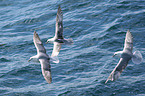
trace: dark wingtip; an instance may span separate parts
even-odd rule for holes
[[[36,30],[35,32],[34,30],[34,35],[37,34]]]
[[[34,31],[34,35],[38,34],[36,33],[38,32]]]
[[[40,38],[36,31],[34,31],[33,40],[37,39],[36,38],[41,42]]]
[[[128,33],[132,36],[132,35],[129,29],[128,28],[127,33]],[[132,37],[132,38],[133,38],[134,37]]]
[[[126,35],[129,34],[133,39],[133,37],[129,29],[128,30],[126,34]]]
[[[62,13],[61,6],[59,4],[58,9],[58,13]]]
[[[62,6],[58,5],[58,9],[61,9],[61,7]]]
[[[106,85],[108,81],[108,78],[105,82]]]
[[[130,32],[129,28],[127,31],[128,32]]]

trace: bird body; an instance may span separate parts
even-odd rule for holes
[[[136,54],[134,54],[132,53],[133,47],[133,38],[131,32],[128,30],[126,34],[125,40],[124,47],[123,51],[119,51],[114,53],[113,57],[117,55],[119,55],[120,59],[118,63],[114,69],[109,76],[105,83],[109,82],[107,81],[109,80],[113,81],[117,80],[122,72],[126,67],[128,64],[128,62],[132,59],[136,61],[135,62],[139,59],[135,60],[136,59]],[[141,54],[139,58],[139,56],[137,57],[141,60],[137,62],[141,62],[142,55],[141,57]]]
[[[71,39],[65,39],[63,36],[63,16],[62,11],[60,6],[59,5],[56,18],[55,31],[55,36],[53,38],[49,39],[48,39],[46,43],[48,43],[49,42],[54,44],[53,47],[53,49],[51,57],[55,57],[58,56],[58,55],[60,51],[62,43],[63,44],[69,44],[67,45],[73,44],[73,40]]]
[[[27,61],[30,61],[34,59],[35,60],[40,62],[41,63],[41,67],[42,73],[45,79],[48,83],[51,83],[52,80],[51,73],[50,59],[48,55],[47,56],[46,51],[37,33],[36,32],[35,30],[33,38],[34,44],[37,50],[37,55],[30,57],[31,58]]]

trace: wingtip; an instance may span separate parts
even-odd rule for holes
[[[52,82],[51,71],[42,70],[42,75],[43,73],[44,78],[47,82],[48,83],[50,84]]]
[[[34,30],[34,34],[37,34],[36,30],[35,32]]]
[[[130,29],[128,29],[127,32],[130,32]]]
[[[127,33],[131,34],[130,30],[128,28]]]
[[[52,83],[52,79],[48,81],[46,80],[48,84],[51,84]]]
[[[48,84],[51,84],[52,83],[52,79],[49,80],[45,79]]]
[[[61,8],[60,4],[59,6],[58,4],[58,10],[62,9]]]
[[[62,10],[60,5],[59,4],[57,13],[62,15]]]
[[[63,13],[61,9],[60,4],[58,7],[56,19],[56,25],[59,21],[60,22],[62,23],[63,19]],[[62,28],[63,28],[63,27],[62,26]]]
[[[34,36],[37,36],[38,35],[36,31],[34,31]]]
[[[133,37],[129,29],[128,30],[126,34],[126,36],[130,36],[133,40]]]
[[[108,81],[108,78],[105,83],[105,85]]]
[[[110,74],[105,83],[106,84],[109,80],[113,81],[111,79],[112,74]]]
[[[42,43],[39,36],[35,30],[34,32],[33,39],[34,45],[37,41],[37,43],[42,44]]]
[[[38,35],[36,31],[34,31],[34,36]]]

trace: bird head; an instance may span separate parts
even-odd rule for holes
[[[53,43],[55,40],[55,38],[50,38],[52,39],[48,39],[46,43]]]
[[[33,59],[30,57],[31,58],[27,61],[29,62]]]
[[[124,52],[122,51],[117,51],[119,52],[115,52],[113,56],[114,58],[116,56],[120,58],[122,53]]]
[[[46,41],[46,44],[50,42],[49,39]]]

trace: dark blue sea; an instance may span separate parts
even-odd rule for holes
[[[115,57],[113,58],[112,56],[114,52],[123,50],[125,35],[128,29],[129,29],[133,36],[134,44],[134,49],[139,50],[145,58],[145,0],[0,0],[0,96],[145,96],[145,60],[140,64],[135,64],[130,60],[127,67],[122,73],[119,79],[114,82],[110,81],[106,84],[105,83],[109,75],[119,61],[119,58]],[[75,44],[71,45],[63,45],[60,52],[58,56],[60,61],[58,64],[51,62],[52,83],[48,84],[43,77],[41,72],[41,68],[40,63],[34,62],[28,62],[30,57],[36,55],[36,49],[33,42],[33,32],[36,31],[39,35],[41,40],[44,44],[48,55],[50,56],[52,52],[53,46],[52,44],[45,44],[46,40],[53,37],[55,32],[55,28],[56,18],[57,9],[60,4],[63,14],[64,38],[72,38]]]

